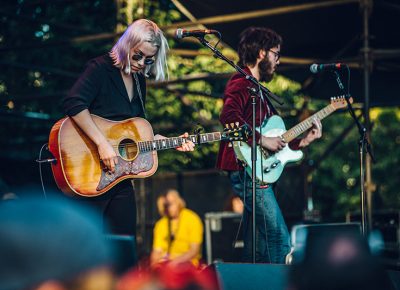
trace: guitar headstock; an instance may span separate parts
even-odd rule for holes
[[[252,133],[251,130],[248,125],[245,124],[241,126],[240,127],[238,122],[235,123],[227,124],[226,123],[226,128],[224,128],[222,135],[222,140],[233,141],[247,141],[249,137],[250,137]]]
[[[331,99],[331,105],[336,109],[346,108],[347,106],[346,98],[343,94],[343,96],[333,97]],[[352,97],[349,97],[349,101],[352,105],[353,101]]]

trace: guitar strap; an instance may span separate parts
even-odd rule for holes
[[[270,117],[272,114],[273,113],[275,115],[279,115],[278,111],[276,109],[273,105],[268,96],[261,90],[260,98],[262,102],[267,108],[267,113],[266,117]],[[257,87],[255,88],[259,91],[260,91]]]
[[[278,115],[279,115],[278,111],[276,109],[267,97],[266,99],[266,103],[268,110],[268,116],[269,116],[273,115],[271,113],[271,110],[273,114]]]
[[[273,115],[279,115],[278,111],[276,109],[269,100],[268,98],[263,98],[261,99],[264,104],[266,108],[266,114],[264,119],[267,118],[267,119]]]
[[[147,117],[145,109],[141,91],[140,84],[138,77],[136,73],[134,73],[133,76],[135,80],[137,90],[140,101],[145,118],[147,119]]]

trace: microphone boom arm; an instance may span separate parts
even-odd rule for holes
[[[280,97],[271,92],[269,89],[264,86],[260,84],[258,80],[252,76],[248,74],[231,60],[226,57],[215,47],[211,46],[209,42],[202,37],[196,37],[203,45],[207,47],[214,53],[214,57],[218,58],[225,61],[226,62],[234,68],[238,72],[244,76],[245,78],[249,80],[258,87],[261,88],[262,92],[266,94],[267,98],[267,100],[269,96],[273,100],[280,105],[283,105],[284,103],[283,99]],[[273,111],[277,112],[270,101],[268,100],[271,106]]]

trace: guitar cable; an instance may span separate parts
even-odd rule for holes
[[[261,122],[262,110],[262,104],[263,104],[267,107],[266,115],[271,113],[270,108],[269,110],[268,102],[265,101],[263,97],[263,92],[262,92],[260,83],[259,82],[260,102],[259,112],[260,120],[260,127],[259,125],[260,131],[260,136],[262,136],[263,135],[262,128],[265,118]],[[266,213],[264,205],[264,194],[262,194],[261,201],[263,206],[262,207],[264,223],[264,227],[266,243],[267,252],[269,261],[271,262],[271,258],[268,239],[267,226],[266,217]],[[260,162],[261,180],[261,184],[264,184],[263,173],[263,158],[262,153],[261,151],[260,158]],[[266,188],[261,189],[266,191]]]
[[[51,159],[42,159],[42,153],[44,148],[46,148],[47,151],[48,149],[48,143],[44,143],[46,144],[43,144],[39,152],[38,160],[37,158],[36,161],[38,164],[39,168],[39,172],[40,178],[43,194],[45,199],[47,199],[47,195],[44,184],[42,170],[42,164],[56,161],[56,159],[55,158]]]
[[[243,222],[243,214],[246,209],[245,203],[246,199],[245,197],[246,195],[246,173],[244,170],[244,174],[243,189],[244,189],[243,200],[244,207],[239,224],[235,237],[234,241],[232,242],[232,246],[233,250],[235,249],[239,236],[240,230],[242,226]],[[239,178],[242,179],[240,175],[240,171],[239,174]],[[236,157],[236,154],[235,155]],[[244,240],[244,237],[243,238]]]

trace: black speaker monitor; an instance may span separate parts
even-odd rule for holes
[[[234,263],[215,263],[214,266],[217,273],[218,281],[221,289],[226,290],[285,290],[287,287],[287,283],[290,266],[286,265],[272,264],[256,264]]]
[[[110,234],[105,236],[105,238],[110,241],[112,247],[114,251],[114,268],[117,274],[122,274],[127,270],[135,266],[137,262],[136,247],[136,241],[134,236],[126,235],[116,235]]]

